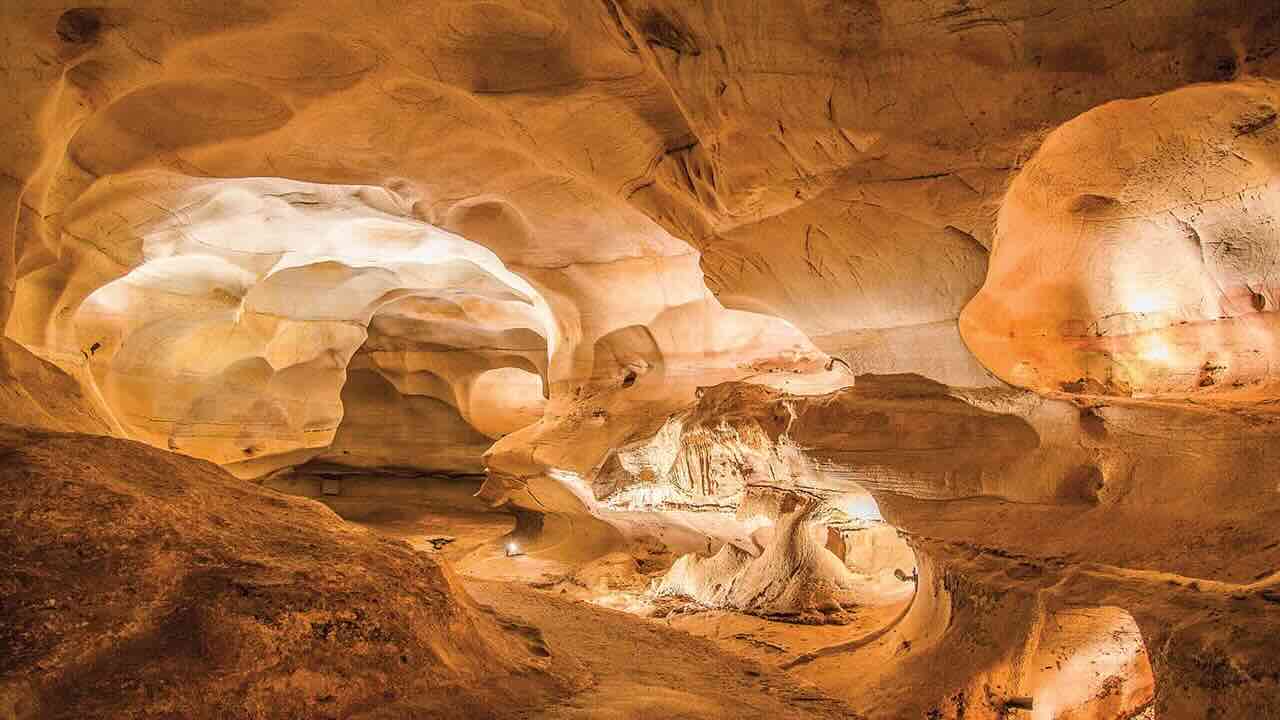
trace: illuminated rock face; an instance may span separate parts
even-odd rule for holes
[[[62,431],[101,434],[122,433],[122,429],[111,424],[111,414],[97,399],[90,396],[85,383],[35,356],[17,343],[5,338],[0,338],[0,416],[10,423],[22,426]]]
[[[1052,132],[1012,183],[1000,209],[990,270],[982,290],[966,308],[960,324],[966,341],[981,361],[1008,382],[1038,389],[1095,388],[1119,394],[1180,392],[1273,379],[1277,356],[1275,266],[1280,253],[1280,188],[1275,175],[1280,161],[1280,85],[1260,80],[1189,88],[1150,98],[1113,102],[1083,114]]]
[[[844,569],[824,565],[836,557],[797,529],[797,521],[830,522],[814,506],[849,507],[869,493],[879,514],[902,534],[912,550],[919,588],[906,613],[841,665],[821,654],[801,659],[818,673],[838,666],[866,673],[851,695],[873,717],[913,717],[943,706],[952,712],[981,698],[1033,698],[1040,710],[1101,718],[1155,703],[1157,716],[1194,717],[1208,710],[1239,718],[1280,707],[1280,695],[1269,678],[1277,666],[1273,637],[1280,551],[1268,528],[1280,517],[1280,496],[1264,466],[1280,447],[1255,405],[1235,408],[1188,407],[1123,399],[1088,402],[1062,394],[1048,398],[1017,390],[955,390],[911,376],[859,378],[855,386],[820,395],[794,395],[753,384],[733,383],[706,390],[696,407],[680,417],[684,442],[665,440],[692,456],[704,454],[704,429],[719,427],[721,455],[740,457],[739,467],[758,467],[781,452],[794,458],[791,473],[778,465],[737,494],[738,516],[764,515],[777,529],[762,547],[726,545],[713,556],[684,556],[664,579],[660,591],[688,596],[699,603],[767,614],[812,612],[838,599]],[[628,498],[699,499],[670,478],[632,460],[620,462],[618,473],[631,469]],[[1231,668],[1228,682],[1195,668],[1207,663]],[[761,497],[783,498],[769,509]]]
[[[724,306],[780,316],[859,372],[915,371],[954,385],[991,384],[991,377],[966,352],[954,326],[959,312],[984,281],[997,211],[1010,178],[1035,148],[1042,133],[1112,100],[1156,95],[1192,83],[1276,75],[1274,14],[1256,4],[1150,0],[1057,8],[1026,0],[994,6],[866,0],[685,7],[665,0],[512,3],[454,0],[390,14],[268,2],[189,11],[153,4],[10,3],[2,20],[13,99],[0,110],[8,134],[0,164],[0,214],[14,231],[2,264],[7,335],[47,348],[49,315],[70,316],[81,297],[136,266],[140,258],[106,249],[115,269],[83,274],[67,266],[97,265],[101,238],[117,226],[110,216],[94,227],[72,226],[70,209],[88,190],[151,194],[155,189],[117,186],[123,175],[158,169],[192,177],[282,177],[317,183],[391,188],[405,201],[400,211],[484,245],[516,272],[687,255],[695,248],[708,285]],[[333,412],[316,410],[313,426],[323,426]]]
[[[907,603],[893,621],[858,640],[797,658],[794,672],[858,679],[848,698],[868,717],[999,718],[1034,698],[1036,717],[1116,718],[1153,706],[1158,717],[1265,717],[1275,712],[1277,556],[1274,418],[1280,145],[1280,15],[1264,1],[1166,0],[972,3],[958,0],[470,1],[395,4],[107,2],[87,8],[47,0],[0,3],[0,45],[8,97],[0,112],[0,423],[131,439],[217,463],[245,479],[302,464],[486,476],[479,496],[518,515],[522,548],[589,561],[658,527],[682,539],[654,592],[718,610],[830,623],[864,602]],[[14,513],[8,526],[30,536],[54,521]],[[180,471],[221,487],[227,479],[186,457]],[[97,462],[133,457],[120,441]],[[0,706],[29,696],[0,684]]]
[[[343,392],[361,413],[386,414],[419,396],[443,403],[439,417],[465,431],[477,426],[499,435],[533,421],[538,414],[552,328],[549,307],[529,284],[506,269],[492,253],[464,239],[403,215],[399,197],[380,189],[318,185],[266,179],[201,182],[161,175],[132,179],[153,193],[123,198],[116,194],[69,222],[90,227],[106,213],[133,217],[109,236],[116,252],[133,254],[137,267],[98,288],[80,302],[71,322],[51,322],[43,332],[54,343],[75,339],[109,405],[131,435],[159,446],[226,464],[241,463],[260,471],[272,455],[297,463],[300,451],[318,452],[331,445],[344,414]],[[101,264],[73,267],[62,294],[48,301],[69,307],[79,300],[70,294],[98,273],[120,270]],[[524,396],[495,387],[487,372],[522,368]],[[357,367],[377,377],[343,387],[358,350]],[[483,449],[467,437],[471,471]],[[395,389],[396,398],[379,397],[378,378]],[[395,465],[395,452],[378,457],[382,464]],[[445,461],[438,469],[461,469],[458,461]],[[36,305],[38,298],[20,292],[24,304]]]
[[[406,200],[386,190],[351,186],[325,186],[274,179],[203,181],[162,174],[136,174],[79,201],[67,223],[90,233],[108,218],[126,218],[101,240],[119,262],[98,256],[59,263],[44,274],[55,287],[24,283],[18,295],[25,311],[12,330],[74,366],[85,363],[126,433],[161,447],[214,460],[250,475],[315,457],[358,465],[398,465],[450,472],[477,472],[488,443],[540,420],[548,394],[573,398],[592,388],[626,389],[643,403],[687,401],[696,385],[825,358],[804,336],[778,319],[722,308],[704,287],[694,254],[648,259],[515,274],[486,248],[408,215]],[[349,407],[349,431],[335,437]],[[77,307],[74,313],[56,313],[40,307]]]
[[[770,525],[769,542],[754,553],[726,542],[714,556],[704,558],[696,554],[687,554],[678,559],[664,577],[656,592],[660,595],[686,596],[707,607],[728,608],[755,614],[810,620],[838,617],[843,610],[842,603],[856,603],[855,578],[843,560],[821,544],[813,531],[815,516],[823,507],[823,497],[813,493],[757,487],[742,495],[739,517],[760,517]]]

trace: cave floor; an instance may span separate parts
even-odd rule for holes
[[[561,703],[541,709],[532,716],[550,718],[650,718],[659,707],[663,718],[779,717],[786,718],[857,717],[857,713],[839,697],[853,689],[838,649],[873,635],[900,617],[910,600],[857,608],[847,624],[807,625],[782,622],[734,612],[697,608],[679,601],[654,603],[643,591],[648,582],[664,573],[673,557],[643,557],[644,552],[615,551],[584,565],[570,563],[548,551],[506,557],[500,539],[514,527],[511,516],[489,509],[470,495],[475,488],[457,479],[408,494],[377,491],[319,498],[347,520],[448,560],[477,604],[522,634],[548,660],[555,675],[574,678],[579,691]],[[806,665],[817,656],[827,664],[834,659],[841,672],[820,673],[820,687],[785,669],[792,664]],[[377,488],[381,481],[371,476],[363,488]],[[363,487],[360,483],[344,481],[344,489]]]
[[[627,613],[555,596],[516,582],[469,580],[465,585],[475,600],[513,622],[536,628],[550,655],[553,672],[580,678],[582,690],[561,703],[541,709],[535,717],[552,718],[838,718],[856,717],[854,711],[842,702],[784,672],[731,653],[712,641]]]

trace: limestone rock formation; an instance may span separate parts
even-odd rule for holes
[[[875,657],[887,665],[880,680],[867,679],[859,693],[866,707],[884,703],[925,713],[938,697],[970,698],[950,703],[954,713],[985,692],[1005,698],[1065,693],[1058,702],[1085,705],[1093,716],[1102,711],[1082,694],[1058,689],[1096,680],[1072,675],[1098,648],[1077,625],[1101,613],[1128,627],[1124,663],[1149,663],[1154,680],[1117,666],[1115,692],[1154,699],[1158,714],[1192,718],[1201,709],[1242,717],[1263,716],[1277,707],[1275,654],[1250,641],[1224,642],[1225,637],[1260,638],[1272,635],[1280,549],[1269,530],[1280,513],[1280,496],[1263,466],[1276,450],[1271,418],[1243,408],[1177,408],[1158,403],[1108,400],[1102,407],[1083,404],[1066,395],[1046,399],[1017,391],[952,391],[917,379],[862,377],[862,384],[825,396],[790,396],[752,385],[714,387],[702,396],[720,421],[758,429],[735,434],[738,455],[768,455],[781,438],[821,468],[820,490],[832,496],[855,484],[870,491],[885,519],[905,535],[914,552],[920,590],[907,613],[889,631],[868,641],[857,667]],[[662,591],[683,593],[709,604],[753,610],[755,600],[775,598],[746,579],[763,568],[819,550],[810,535],[795,536],[793,523],[779,523],[778,536],[759,558],[728,545],[712,558],[686,557],[673,568]],[[932,675],[933,693],[924,699],[900,682],[977,652],[992,674],[974,678],[971,665]],[[778,589],[807,583],[807,571],[785,561],[786,570],[763,574]],[[1027,654],[1046,652],[1061,642],[1059,669],[1031,671]],[[1193,425],[1205,442],[1186,448],[1182,430]],[[1228,668],[1226,677],[1203,673],[1205,663]],[[792,475],[774,481],[780,486],[803,481]],[[792,612],[807,609],[803,600],[790,605]]]
[[[773,526],[770,542],[755,556],[727,542],[714,557],[706,559],[690,554],[677,560],[657,590],[658,594],[688,596],[708,606],[723,607],[770,616],[803,616],[806,620],[842,611],[841,599],[851,601],[853,584],[850,572],[843,560],[818,543],[810,527],[814,515],[822,506],[821,497],[793,491],[757,492],[745,496],[738,513],[750,515],[764,514]]]
[[[0,717],[654,716],[740,717],[742,707],[786,717],[947,718],[1264,718],[1279,715],[1280,493],[1275,481],[1280,218],[1280,9],[1269,0],[460,0],[339,3],[18,0],[0,4],[0,424],[0,610]],[[538,629],[474,605],[467,591],[512,605]],[[365,489],[395,477],[395,490],[344,498],[342,477]],[[676,667],[642,668],[644,641]],[[616,629],[620,646],[563,622]],[[343,516],[265,488],[315,495]],[[656,622],[711,637],[698,643]]]
[[[110,434],[119,428],[113,428],[110,422],[110,412],[89,395],[88,384],[79,382],[74,377],[34,355],[19,344],[7,338],[0,338],[0,410],[7,421],[27,427],[95,434]]]
[[[99,202],[84,199],[72,223],[92,227],[105,213],[134,216],[111,235],[117,252],[133,254],[136,267],[119,277],[122,267],[84,261],[70,267],[61,292],[42,300],[79,308],[69,320],[51,322],[41,331],[50,343],[77,343],[107,401],[130,434],[157,445],[225,464],[329,446],[344,413],[340,393],[356,394],[359,384],[344,388],[348,366],[367,367],[405,395],[432,397],[488,428],[513,429],[508,413],[516,414],[515,428],[530,421],[527,400],[510,408],[473,390],[487,371],[511,367],[546,375],[550,311],[528,283],[511,274],[492,253],[449,233],[402,216],[395,194],[372,188],[323,186],[266,179],[196,183],[176,177],[145,175],[125,181],[137,194],[117,194]]]
[[[560,689],[561,680],[546,672],[520,636],[505,630],[464,595],[450,569],[396,541],[351,526],[314,501],[285,496],[238,480],[211,464],[120,440],[6,428],[0,431],[4,462],[0,474],[0,583],[4,621],[0,636],[0,709],[6,717],[57,718],[171,716],[194,718],[381,717],[391,714],[465,718],[535,703]]]
[[[1196,86],[1149,98],[1112,102],[1083,114],[1053,131],[1012,183],[1001,205],[990,269],[984,288],[965,309],[962,324],[965,339],[983,363],[1012,384],[1054,390],[1085,382],[1113,394],[1187,392],[1218,385],[1237,386],[1272,379],[1275,353],[1273,319],[1279,197],[1273,169],[1280,158],[1280,87],[1269,81]]]

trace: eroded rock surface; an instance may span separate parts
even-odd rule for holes
[[[561,691],[563,680],[547,672],[525,637],[504,629],[465,596],[451,570],[403,544],[351,526],[314,501],[290,497],[240,481],[213,465],[126,441],[4,428],[0,433],[3,461],[0,471],[0,583],[4,621],[0,629],[0,708],[9,718],[97,718],[166,715],[195,718],[382,717],[393,714],[459,718],[516,714],[521,706],[541,704]]]
[[[1273,413],[1256,404],[1191,406],[1062,395],[1047,398],[1015,390],[953,390],[917,376],[861,377],[853,387],[818,396],[789,395],[755,384],[731,383],[704,391],[698,406],[681,416],[687,441],[664,439],[681,453],[704,454],[703,430],[690,417],[718,427],[720,455],[745,459],[738,467],[766,466],[783,447],[803,472],[771,471],[763,481],[784,495],[824,496],[830,505],[849,504],[864,494],[912,548],[919,589],[907,613],[884,631],[852,646],[832,648],[797,661],[824,673],[883,664],[851,690],[855,706],[875,717],[900,717],[904,709],[958,713],[982,703],[995,714],[1010,700],[1029,696],[1084,717],[1105,717],[1106,707],[1132,710],[1152,702],[1158,716],[1190,717],[1200,708],[1242,718],[1280,706],[1271,641],[1280,551],[1270,532],[1280,508],[1274,483],[1264,469],[1276,449]],[[776,532],[761,553],[727,545],[712,557],[686,556],[673,567],[660,591],[684,594],[707,605],[777,614],[783,597],[794,614],[814,610],[822,604],[796,592],[817,587],[807,557],[836,558],[807,534],[796,536],[795,518],[775,512]],[[679,479],[640,467],[624,486],[629,497],[688,496]],[[749,512],[753,488],[742,483],[717,505]],[[902,677],[927,678],[928,693],[902,687]],[[1129,629],[1093,634],[1095,617]],[[1036,653],[1057,653],[1052,667],[1032,667]],[[1081,668],[1111,662],[1109,674]],[[1204,673],[1209,664],[1226,673]]]
[[[1280,11],[1262,0],[744,0],[732,2],[495,0],[387,4],[103,2],[90,8],[37,0],[0,5],[0,126],[0,421],[25,428],[5,431],[8,634],[0,639],[0,708],[20,717],[124,714],[370,716],[519,711],[568,687],[589,704],[542,707],[548,717],[645,714],[624,671],[587,690],[530,659],[538,632],[492,622],[458,592],[447,567],[346,525],[317,506],[266,493],[249,478],[297,489],[309,478],[394,473],[410,486],[483,473],[478,498],[516,518],[506,538],[477,539],[458,567],[651,614],[819,621],[832,636],[774,664],[847,700],[789,698],[788,714],[973,718],[1271,717],[1278,709],[1276,418]],[[723,715],[724,692],[665,692],[642,687],[693,717]],[[639,657],[566,632],[601,658]],[[402,518],[393,494],[360,519]],[[660,656],[711,666],[693,645]],[[781,712],[769,693],[749,707]]]
[[[1009,383],[1053,391],[1087,384],[1115,394],[1184,392],[1221,385],[1236,387],[1273,379],[1275,282],[1280,203],[1274,168],[1280,157],[1280,128],[1276,122],[1280,86],[1268,81],[1255,80],[1187,88],[1149,98],[1113,102],[1080,115],[1052,132],[1013,181],[1001,204],[991,265],[984,288],[965,309],[961,325],[965,339],[981,361]]]

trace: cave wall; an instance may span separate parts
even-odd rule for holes
[[[352,15],[340,7],[236,4],[191,14],[162,4],[106,3],[88,9],[45,0],[5,7],[9,128],[3,171],[12,236],[3,257],[5,287],[21,301],[5,300],[8,336],[66,354],[80,341],[66,326],[84,296],[140,264],[137,252],[102,244],[101,236],[129,232],[111,217],[111,195],[164,195],[163,188],[132,185],[134,175],[160,169],[177,178],[281,177],[324,184],[372,186],[382,209],[452,231],[493,251],[508,268],[526,277],[606,264],[695,259],[721,305],[782,317],[857,372],[915,371],[958,386],[996,382],[966,352],[981,330],[953,331],[961,310],[983,285],[997,236],[1016,233],[1011,202],[994,222],[1011,181],[1051,130],[1114,100],[1147,97],[1191,84],[1235,81],[1246,96],[1277,70],[1275,11],[1253,0],[1101,3],[1022,0],[985,7],[965,3],[825,2],[670,3],[653,1],[457,2]],[[1245,133],[1242,165],[1265,147],[1265,108]],[[1005,242],[982,300],[992,297],[1015,251]],[[1134,191],[1158,204],[1167,191],[1157,174],[1179,172],[1173,165],[1145,176],[1156,188]],[[74,207],[92,197],[100,219],[76,225]],[[1158,112],[1186,133],[1191,123],[1173,101]],[[1237,285],[1261,289],[1247,257]],[[983,362],[1007,381],[1013,376],[982,348]],[[1046,155],[1042,152],[1020,183],[1032,182]],[[568,298],[577,309],[599,302],[587,295]],[[314,424],[333,424],[335,403]],[[584,357],[573,375],[594,364]]]
[[[559,527],[615,537],[618,511],[703,509],[740,525],[791,523],[753,552],[727,543],[702,579],[728,573],[769,591],[780,567],[831,580],[826,555],[792,514],[742,511],[752,492],[818,499],[816,513],[866,497],[915,547],[920,593],[907,616],[871,648],[885,670],[866,680],[866,704],[897,702],[948,717],[1000,714],[1007,699],[1062,682],[1031,667],[1047,652],[1078,658],[1091,637],[1120,633],[1123,706],[1151,697],[1161,718],[1213,711],[1248,718],[1275,706],[1274,583],[1273,387],[1280,14],[1263,0],[1013,0],[998,2],[566,0],[344,4],[103,2],[90,8],[39,0],[0,6],[6,134],[0,141],[0,417],[10,424],[129,437],[255,475],[307,461],[487,474],[483,497]],[[934,693],[911,696],[894,676],[935,678]]]

